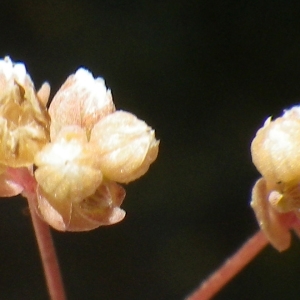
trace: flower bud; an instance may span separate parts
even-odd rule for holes
[[[259,129],[251,145],[251,150],[253,162],[258,170],[268,182],[279,183],[283,182],[293,184],[300,181],[300,119],[295,111],[288,111],[287,114],[273,121],[269,118],[261,129]]]
[[[111,180],[122,183],[127,183],[138,178],[146,173],[151,163],[154,162],[158,154],[159,143],[155,138],[154,131],[144,122],[136,118],[133,114],[122,111],[117,111],[100,120],[93,128],[91,134],[90,142],[97,144],[99,159],[103,175]]]
[[[50,120],[45,107],[39,99],[35,91],[34,86],[29,76],[26,72],[25,66],[20,63],[14,65],[8,57],[0,61],[0,88],[1,92],[0,97],[0,163],[7,166],[14,167],[30,166],[33,162],[35,154],[49,141],[49,124]]]
[[[35,162],[37,169],[35,172],[35,177],[43,194],[52,201],[51,204],[57,211],[63,211],[67,215],[70,211],[72,203],[80,202],[83,199],[93,194],[102,181],[102,174],[99,167],[99,163],[95,154],[93,146],[88,143],[85,131],[81,128],[77,126],[69,126],[62,129],[54,141],[45,146],[42,151],[37,154],[35,158]]]
[[[91,130],[95,123],[96,123],[103,117],[115,111],[115,107],[112,98],[111,91],[106,88],[104,80],[101,78],[94,79],[91,73],[81,67],[76,73],[68,77],[65,83],[61,87],[54,97],[49,108],[49,113],[51,117],[51,125],[50,129],[51,139],[53,139],[64,126],[71,125],[77,125],[85,129],[89,137],[89,135]]]
[[[38,192],[38,204],[40,213],[46,222],[54,228],[61,231],[88,231],[103,225],[111,225],[120,221],[124,218],[125,212],[119,207],[121,204],[125,196],[125,191],[121,186],[114,182],[106,181],[100,185],[93,195],[90,196],[77,203],[72,201],[69,211],[65,211],[52,207],[51,195],[46,197],[39,189]]]

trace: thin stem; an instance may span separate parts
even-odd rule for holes
[[[47,285],[50,297],[53,300],[65,300],[66,298],[64,287],[59,266],[56,253],[51,234],[49,226],[37,215],[35,207],[33,201],[28,200],[32,221],[37,241],[42,262]]]
[[[259,231],[251,237],[242,247],[217,270],[204,281],[199,287],[194,293],[186,298],[186,300],[205,300],[210,299],[217,293],[236,275],[267,245],[268,241],[265,235],[262,231]]]
[[[17,183],[24,188],[22,195],[27,198],[29,206],[32,221],[41,258],[46,282],[51,300],[65,300],[66,298],[64,287],[58,261],[49,226],[41,219],[36,210],[37,205],[36,192],[36,186],[37,184],[29,169],[25,168],[20,168],[16,169],[8,167],[7,172],[14,180]]]

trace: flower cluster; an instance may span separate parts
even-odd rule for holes
[[[252,143],[251,148],[253,162],[262,176],[255,184],[252,193],[252,198],[251,205],[255,212],[259,224],[273,246],[280,251],[286,250],[290,245],[291,238],[290,229],[293,229],[298,236],[300,236],[300,106],[296,106],[284,112],[283,116],[278,118],[273,121],[269,117],[266,121],[263,127],[259,129]]]
[[[26,196],[33,193],[38,214],[49,224],[58,230],[67,231],[83,231],[118,222],[124,218],[125,212],[120,207],[125,196],[125,189],[118,183],[127,183],[135,180],[146,173],[150,165],[157,158],[159,143],[155,138],[154,131],[145,122],[128,112],[116,110],[111,93],[106,87],[103,78],[94,78],[91,73],[82,68],[67,78],[52,100],[48,110],[46,106],[50,93],[50,86],[46,82],[37,93],[23,63],[12,63],[8,57],[0,61],[0,141],[0,196],[12,196],[22,193]]]

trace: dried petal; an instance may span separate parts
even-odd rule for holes
[[[101,78],[94,79],[93,75],[88,71],[82,68],[80,68],[76,73],[68,77],[68,78],[54,97],[49,109],[49,113],[51,117],[51,124],[50,131],[52,140],[57,135],[61,128],[67,125],[77,125],[86,129],[88,136],[95,123],[105,116],[116,110],[112,98],[111,91],[106,88],[104,80]]]
[[[255,213],[258,222],[261,229],[263,230],[271,244],[279,251],[283,251],[289,248],[291,240],[291,235],[289,231],[289,218],[292,216],[289,214],[284,214],[280,213],[272,207],[268,200],[269,194],[267,187],[265,178],[260,178],[255,184],[252,191],[252,198],[251,205]]]
[[[78,203],[72,202],[69,207],[69,214],[65,215],[65,211],[61,211],[56,209],[51,205],[52,203],[49,197],[45,197],[42,193],[38,192],[38,200],[40,213],[46,222],[56,229],[62,231],[88,231],[104,225],[111,225],[120,221],[124,218],[125,212],[119,208],[125,196],[125,190],[119,185],[113,182],[106,181],[100,185],[94,194],[84,199]]]
[[[51,198],[47,197],[39,187],[37,190],[38,213],[44,220],[46,222],[51,226],[56,229],[62,231],[66,231],[66,228],[70,222],[72,206],[72,204],[69,200],[64,206],[59,207],[59,210],[54,208],[49,202],[53,203],[53,199],[51,202]]]
[[[116,223],[122,220],[125,216],[125,211],[119,207],[122,203],[125,197],[125,191],[123,187],[114,182],[107,181],[101,184],[94,194],[88,197],[78,204],[74,204],[72,213],[71,220],[68,230],[71,231],[84,231],[89,230],[105,225],[111,225]]]
[[[150,164],[154,162],[158,154],[159,143],[155,138],[154,130],[151,129],[145,122],[138,119],[133,114],[122,111],[117,111],[102,119],[96,124],[92,130],[91,135],[90,142],[97,144],[101,169],[104,175],[111,180],[122,183],[126,183],[135,180],[146,173],[149,168]]]
[[[37,93],[37,96],[42,104],[46,107],[47,104],[49,99],[50,93],[50,86],[48,82],[44,82],[40,88]]]
[[[35,91],[34,86],[23,64],[13,64],[9,58],[5,58],[4,60],[0,60],[0,88],[1,92],[0,99],[0,163],[8,166],[15,167],[30,166],[33,162],[35,154],[49,141],[49,124],[50,120],[48,115],[46,109],[39,100]]]

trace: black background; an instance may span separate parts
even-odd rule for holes
[[[127,195],[123,207],[128,212],[125,220],[119,224],[85,233],[67,233],[53,232],[69,300],[89,299],[126,300],[182,299],[257,230],[258,226],[249,205],[251,189],[259,174],[251,163],[250,144],[257,130],[269,115],[278,116],[284,110],[300,101],[300,1],[249,1],[209,0],[187,1],[174,0],[162,1],[73,1],[69,0],[33,1],[9,0],[0,3],[0,56],[10,55],[13,61],[24,61],[37,87],[47,79],[52,85],[52,97],[65,79],[80,66],[86,66],[96,76],[103,76],[111,89],[117,107],[134,113],[156,129],[157,136],[161,141],[159,157],[146,176],[126,187]],[[0,299],[48,299],[36,244],[24,199],[14,198],[0,201]],[[300,294],[300,243],[295,237],[291,248],[281,255],[269,246],[214,299],[298,299]]]

